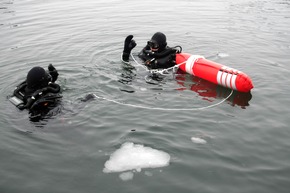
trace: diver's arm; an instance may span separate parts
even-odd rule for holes
[[[162,58],[171,54],[176,53],[177,53],[177,50],[173,48],[171,48],[164,50],[164,51],[159,53],[155,52],[152,53],[152,57],[157,58]]]
[[[51,82],[53,82],[54,83],[57,79],[59,74],[58,73],[54,66],[51,64],[50,63],[48,67],[49,73],[50,74],[52,78]]]
[[[150,48],[147,44],[139,53],[138,56],[142,61],[143,59],[143,63],[144,62],[148,60],[152,59],[152,55],[150,54],[151,50],[150,52]]]
[[[147,60],[146,59],[145,65],[152,69],[165,68],[169,68],[175,65],[176,63],[175,59],[175,55],[177,52],[177,50],[172,48],[171,48],[159,53],[151,53],[151,58]]]
[[[135,41],[134,39],[133,41],[133,35],[128,35],[130,36],[127,36],[124,42],[124,47],[122,57],[122,61],[125,62],[129,62],[129,57],[132,49],[137,45]]]
[[[121,57],[121,61],[126,64],[130,64],[129,60],[130,54],[126,53],[123,52]]]

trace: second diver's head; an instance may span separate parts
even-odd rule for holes
[[[152,37],[150,41],[147,42],[151,50],[155,52],[158,51],[159,51],[159,52],[164,50],[165,49],[167,45],[166,38],[165,34],[164,34],[161,32],[156,32]]]
[[[41,67],[37,66],[38,67],[34,67],[28,72],[26,80],[27,86],[30,89],[38,89],[46,87],[51,80],[51,76]]]

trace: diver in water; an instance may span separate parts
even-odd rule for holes
[[[53,65],[49,64],[48,68],[48,72],[44,70],[44,68],[38,66],[31,69],[28,73],[25,81],[18,85],[14,91],[13,96],[9,99],[19,110],[28,109],[31,116],[37,116],[46,112],[50,109],[56,106],[57,103],[62,96],[59,94],[61,89],[59,85],[55,83],[59,75],[57,71]]]
[[[148,67],[150,69],[163,69],[172,67],[176,65],[175,56],[176,53],[180,53],[182,49],[178,46],[172,48],[168,46],[167,45],[166,37],[163,33],[159,32],[156,32],[152,37],[147,43],[147,44],[141,51],[138,56],[144,61],[144,65]],[[132,50],[137,44],[136,43],[133,39],[133,35],[130,35],[126,37],[124,44],[124,48],[122,56],[122,60],[125,62],[129,62],[129,57]]]

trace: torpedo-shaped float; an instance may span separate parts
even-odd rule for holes
[[[208,81],[222,86],[228,88],[242,92],[249,92],[254,87],[252,81],[250,77],[244,73],[240,71],[226,66],[206,59],[202,56],[198,55],[193,55],[186,53],[177,53],[176,56],[176,64],[179,64],[179,68],[183,71]]]

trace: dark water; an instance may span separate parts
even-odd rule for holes
[[[289,97],[290,27],[290,0],[240,0],[236,1],[224,0],[188,0],[132,1],[111,0],[107,1],[79,0],[66,1],[54,0],[47,1],[25,0],[0,0],[0,64],[1,68],[0,85],[1,92],[0,147],[0,192],[7,193],[96,192],[179,192],[218,193],[222,192],[241,193],[275,192],[284,193],[289,192],[290,164]],[[169,46],[181,45],[184,52],[202,55],[209,59],[243,71],[251,77],[255,86],[250,95],[234,92],[228,100],[231,91],[216,86],[188,75],[168,76],[157,84],[149,84],[145,82],[146,70],[132,63],[135,68],[122,64],[120,60],[124,38],[129,34],[133,34],[138,44],[134,51],[139,51],[155,31],[163,31],[167,36]],[[51,118],[35,123],[30,121],[26,111],[18,111],[7,99],[16,85],[24,79],[29,69],[36,65],[45,67],[51,62],[60,72],[58,82],[63,88],[62,112]],[[160,168],[149,168],[134,172],[133,179],[125,181],[120,178],[120,172],[112,173],[103,173],[104,164],[117,149],[125,142],[132,142],[166,152],[170,155],[170,165]],[[80,100],[88,94],[94,94],[100,97],[86,102]],[[195,143],[191,137],[203,139],[206,143]]]

